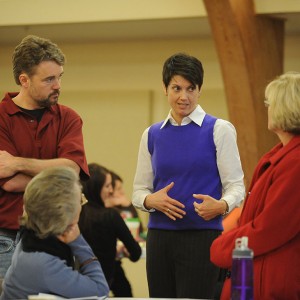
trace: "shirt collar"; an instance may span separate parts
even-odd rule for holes
[[[13,115],[18,113],[22,111],[14,102],[12,99],[18,95],[18,93],[6,93],[4,98],[3,98],[2,102],[5,103],[5,109],[8,114]],[[55,112],[54,107],[58,105],[54,105],[47,108],[45,108],[53,113]]]
[[[188,116],[183,118],[181,125],[186,125],[193,121],[195,123],[201,127],[203,120],[206,114],[205,112],[200,105],[197,105],[193,112],[188,115]],[[171,110],[170,110],[167,117],[164,121],[160,128],[161,130],[166,125],[169,120],[171,124],[175,126],[178,126],[178,124],[174,119],[171,114]]]
[[[300,137],[299,135],[295,135],[285,146],[281,145],[283,144],[281,143],[277,145],[266,154],[265,157],[269,159],[269,160],[272,164],[276,164],[289,152],[300,146]]]

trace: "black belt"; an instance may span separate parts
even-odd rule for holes
[[[0,235],[3,235],[9,237],[16,238],[16,236],[18,232],[18,230],[8,229],[0,228]]]

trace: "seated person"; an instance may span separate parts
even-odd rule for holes
[[[123,188],[123,179],[119,175],[112,171],[110,171],[112,179],[112,194],[108,201],[105,204],[106,207],[113,207],[117,208],[120,214],[125,221],[129,218],[138,218],[138,214],[135,208],[127,197]],[[115,268],[114,277],[111,286],[111,291],[115,297],[133,297],[131,285],[129,281],[126,276],[125,272],[122,266],[121,258],[115,259]],[[137,233],[143,233],[143,228],[141,221],[140,226]],[[118,253],[118,246],[117,251]]]
[[[105,204],[106,207],[115,207],[120,213],[120,214],[124,220],[133,218],[137,218],[139,219],[138,213],[136,209],[132,204],[131,200],[128,199],[124,190],[123,185],[123,180],[119,175],[114,172],[110,170],[111,175],[112,179],[112,192],[111,196],[107,202]],[[138,234],[143,233],[144,229],[143,228],[142,222],[140,222],[139,231],[138,229]],[[139,237],[134,237],[138,240],[144,240]]]
[[[83,236],[90,245],[101,264],[107,281],[110,287],[114,279],[115,271],[115,261],[117,253],[117,240],[121,241],[123,244],[122,252],[124,256],[129,258],[133,262],[138,261],[142,251],[139,243],[135,240],[125,222],[116,208],[109,207],[108,203],[110,200],[112,191],[112,177],[110,171],[106,168],[96,163],[88,164],[90,176],[89,180],[82,182],[84,194],[89,202],[83,207],[79,222],[79,226]]]
[[[41,293],[53,294],[67,298],[95,296],[108,296],[109,288],[100,264],[90,247],[80,233],[78,225],[82,199],[81,187],[78,176],[73,169],[66,167],[56,167],[44,170],[32,179],[26,188],[24,195],[24,213],[21,219],[21,239],[17,245],[12,261],[3,281],[3,289],[0,300],[13,299],[26,299],[30,295],[35,295]],[[74,270],[74,256],[78,261],[80,265],[79,271]]]

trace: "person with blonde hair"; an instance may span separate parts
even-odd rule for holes
[[[285,299],[294,300],[299,299],[300,291],[299,279],[300,275],[299,267],[300,263],[300,226],[299,217],[300,213],[299,198],[300,152],[300,72],[288,72],[276,78],[267,85],[265,92],[265,103],[268,110],[268,129],[278,136],[280,143],[263,156],[256,167],[244,204],[238,227],[218,237],[211,246],[211,261],[219,267],[230,269],[232,264],[232,253],[236,239],[247,235],[249,242],[249,248],[253,249],[254,255],[254,299]],[[230,299],[230,272],[225,281],[221,299]]]
[[[31,295],[35,295],[40,293],[53,294],[67,298],[94,296],[107,296],[110,291],[100,264],[90,247],[80,233],[78,223],[81,207],[86,201],[82,193],[78,174],[71,167],[52,167],[44,170],[34,177],[27,186],[24,195],[24,213],[20,221],[21,225],[21,239],[17,246],[12,259],[12,263],[7,272],[3,282],[3,290],[0,300],[15,299],[24,299]],[[75,270],[74,256],[79,264],[79,271]]]

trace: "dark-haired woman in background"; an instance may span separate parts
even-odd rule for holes
[[[100,262],[108,283],[110,286],[113,281],[114,274],[117,243],[118,238],[124,245],[124,255],[134,262],[140,258],[141,254],[141,248],[138,243],[133,237],[126,224],[116,209],[107,207],[106,203],[111,196],[112,190],[112,178],[109,170],[95,163],[88,164],[90,175],[89,180],[82,182],[83,188],[83,192],[88,200],[88,202],[83,208],[80,216],[79,225],[82,234],[93,250]]]
[[[108,203],[109,207],[115,207],[119,212],[122,217],[125,221],[131,218],[138,218],[138,214],[135,208],[127,197],[124,190],[123,185],[123,179],[119,175],[110,170],[112,178],[112,187],[113,191],[110,199],[110,203]],[[122,267],[122,258],[117,258],[115,262],[115,274],[114,279],[111,286],[111,290],[115,297],[133,297],[131,285],[129,281],[126,276],[125,272]],[[138,234],[143,232],[143,227],[141,221],[139,229]],[[139,240],[139,237],[135,237],[135,239]]]

